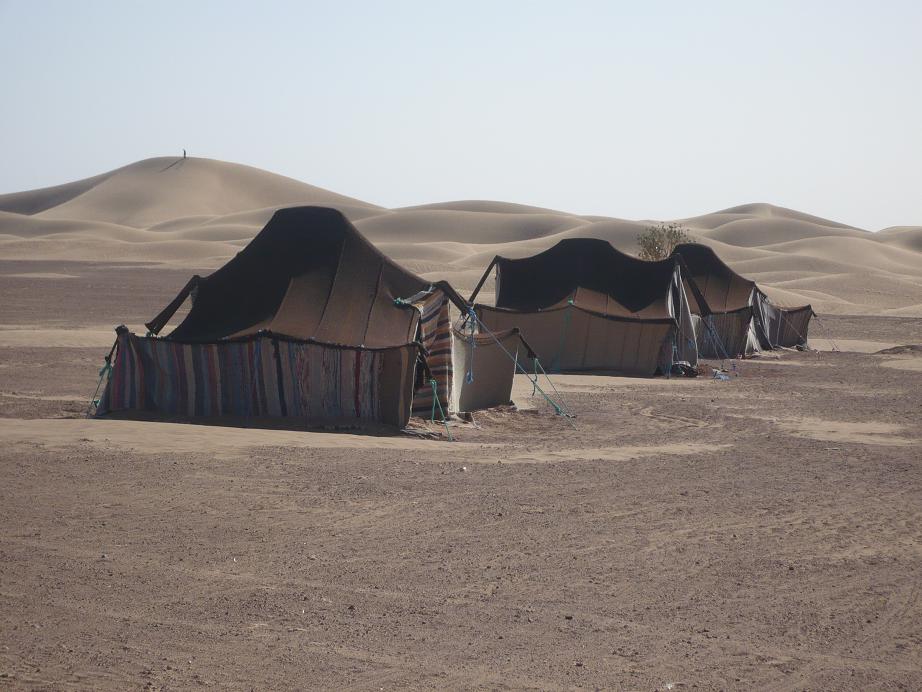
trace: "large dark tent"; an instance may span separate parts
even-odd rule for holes
[[[654,375],[657,370],[669,373],[673,362],[682,360],[696,365],[698,357],[695,335],[679,262],[674,258],[651,263],[622,253],[606,241],[594,239],[565,239],[544,252],[522,259],[495,257],[481,280],[478,291],[495,265],[496,271],[496,306],[475,305],[477,316],[489,330],[496,331],[517,327],[544,364],[557,371],[604,370],[636,375]]]
[[[430,377],[436,380],[440,403],[447,408],[451,376],[451,331],[448,302],[453,299],[463,311],[467,306],[446,283],[431,284],[397,265],[369,243],[339,211],[318,207],[298,207],[278,210],[257,236],[231,261],[207,277],[193,277],[172,303],[147,325],[151,335],[142,338],[120,328],[113,371],[97,411],[101,414],[124,410],[140,410],[180,416],[281,416],[313,421],[356,420],[405,426],[412,409],[427,412],[434,402]],[[156,336],[188,297],[192,299],[191,309],[176,329],[163,339]]]
[[[759,288],[756,283],[741,276],[724,263],[710,247],[700,244],[679,244],[673,253],[684,262],[686,282],[693,281],[703,296],[705,305],[700,305],[694,294],[689,295],[692,312],[704,323],[697,330],[700,354],[707,357],[733,357],[778,347],[806,346],[809,322],[814,313],[810,305],[788,308],[777,306]]]

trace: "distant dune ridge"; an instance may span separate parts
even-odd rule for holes
[[[445,278],[464,291],[472,288],[493,255],[523,256],[545,249],[564,237],[604,238],[625,252],[636,252],[636,237],[650,222],[573,214],[512,203],[470,200],[388,209],[252,167],[208,159],[163,157],[144,160],[91,178],[49,188],[0,195],[0,259],[135,261],[179,264],[198,269],[215,268],[239,251],[279,207],[310,204],[337,207],[386,253],[414,271],[432,278]],[[922,316],[922,226],[893,227],[875,233],[769,204],[748,204],[681,220],[697,241],[709,245],[738,272],[761,283],[776,302],[791,305],[809,302],[822,313]]]

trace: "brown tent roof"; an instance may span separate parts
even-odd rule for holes
[[[687,283],[692,279],[708,305],[702,307],[695,291],[686,290],[692,312],[699,314],[707,314],[708,310],[718,313],[736,311],[750,306],[753,291],[756,287],[755,282],[742,277],[725,264],[709,246],[693,243],[677,245],[673,253],[683,260],[683,278]]]
[[[562,240],[549,249],[530,257],[519,259],[496,257],[493,262],[497,269],[496,307],[528,312],[558,308],[570,304],[600,315],[633,319],[674,319],[668,301],[676,270],[676,260],[672,258],[655,262],[645,261],[620,252],[607,241],[597,239],[577,238]]]
[[[194,277],[172,303],[146,326],[158,333],[189,294],[193,295],[193,306],[183,322],[166,338],[186,342],[207,342],[250,335],[262,331],[300,339],[343,345],[377,348],[406,344],[416,339],[419,311],[399,301],[429,290],[432,284],[397,265],[368,242],[338,210],[320,207],[297,207],[278,210],[254,239],[235,258],[206,278]],[[464,309],[464,302],[443,282],[436,285]]]

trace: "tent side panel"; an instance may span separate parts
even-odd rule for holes
[[[621,362],[623,353],[623,333],[616,333],[607,328],[607,320],[587,319],[588,334],[585,340],[585,345],[582,362],[583,367],[608,360],[614,362]]]
[[[677,267],[671,290],[673,313],[676,320],[676,328],[673,333],[674,353],[669,354],[668,363],[664,366],[668,368],[673,360],[685,361],[696,367],[698,362],[699,352],[697,343],[696,328],[692,313],[690,300],[680,271]]]
[[[405,426],[414,379],[416,346],[412,344],[376,351],[283,340],[262,336],[244,341],[192,344],[142,337],[122,333],[112,374],[99,406],[98,415],[123,411],[148,412],[169,416],[217,418],[222,417],[278,417],[317,421],[360,421]]]
[[[481,320],[490,330],[495,331],[518,327],[524,338],[535,351],[545,367],[557,371],[615,371],[630,375],[649,376],[655,374],[660,363],[664,343],[672,338],[673,324],[667,321],[621,321],[590,314],[571,306],[565,309],[541,312],[508,312],[492,309],[487,306],[477,306],[478,314]]]
[[[774,308],[765,295],[755,287],[750,298],[750,303],[753,315],[752,326],[751,331],[755,338],[759,350],[772,350],[772,341],[769,335],[768,331],[771,327],[772,315]]]
[[[383,356],[381,368],[381,385],[378,392],[379,415],[381,422],[395,426],[401,429],[407,426],[411,412],[418,349],[413,345],[396,349],[388,349],[380,352]]]
[[[745,353],[748,355],[755,354],[764,350],[759,335],[759,321],[754,317],[750,322],[749,326]]]
[[[419,323],[420,341],[428,353],[426,360],[433,377],[436,381],[438,397],[445,413],[449,410],[453,367],[452,362],[452,332],[448,298],[440,291],[436,291],[420,305],[421,313]],[[427,417],[431,415],[433,402],[432,388],[430,382],[425,382],[415,391],[412,406],[412,414]]]
[[[715,313],[696,320],[696,329],[699,355],[708,358],[735,358],[750,352],[750,328],[753,317],[751,308],[747,307],[733,312]]]
[[[565,310],[558,310],[541,313],[523,313],[494,310],[485,306],[478,306],[477,311],[478,317],[485,326],[494,333],[518,327],[526,340],[535,351],[544,368],[552,368],[553,362],[560,349],[561,342],[566,340],[565,325]]]
[[[502,347],[491,339],[485,340],[480,336],[475,336],[473,342],[469,333],[455,332],[453,339],[453,354],[456,377],[453,389],[453,409],[460,412],[470,411],[510,404],[516,358],[521,362],[525,357],[518,334],[512,333],[496,336]],[[468,371],[472,376],[468,382]]]
[[[606,319],[598,316],[581,313],[581,318],[589,323],[589,339],[574,345],[582,349],[582,353],[566,352],[561,369],[607,371],[621,372],[628,375],[651,376],[660,368],[664,345],[668,342],[670,352],[672,347],[671,339],[674,326],[667,322],[640,321],[630,322]],[[568,362],[581,365],[567,367]],[[528,340],[528,334],[523,328],[523,334]]]
[[[809,324],[813,311],[809,306],[793,309],[788,309],[777,306],[763,299],[760,305],[764,332],[771,348],[780,347],[787,347],[806,346]]]
[[[785,325],[777,344],[784,347],[807,346],[809,324],[813,314],[813,309],[809,307],[805,307],[795,310],[781,309],[784,319]]]

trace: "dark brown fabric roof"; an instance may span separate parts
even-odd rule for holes
[[[497,276],[496,307],[523,311],[544,310],[564,305],[571,301],[577,306],[592,312],[605,315],[649,319],[673,318],[667,303],[675,274],[676,260],[672,258],[656,262],[648,262],[622,253],[605,240],[580,238],[563,240],[544,252],[522,259],[496,258]]]
[[[397,265],[368,242],[338,210],[320,207],[297,207],[278,210],[254,239],[235,258],[209,276],[192,281],[172,304],[147,325],[155,332],[160,330],[190,292],[194,296],[193,306],[184,320],[167,338],[178,341],[201,342],[244,336],[262,331],[328,343],[376,348],[405,344],[415,340],[419,314],[412,306],[394,303],[396,299],[406,299],[430,288],[430,283]],[[437,286],[463,305],[447,283]]]
[[[683,262],[683,277],[687,289],[689,280],[693,280],[707,303],[706,307],[699,305],[695,292],[686,290],[692,312],[698,314],[707,314],[707,308],[716,313],[735,311],[749,306],[755,283],[739,275],[723,262],[711,248],[702,244],[689,243],[676,246],[673,254],[680,256]]]

